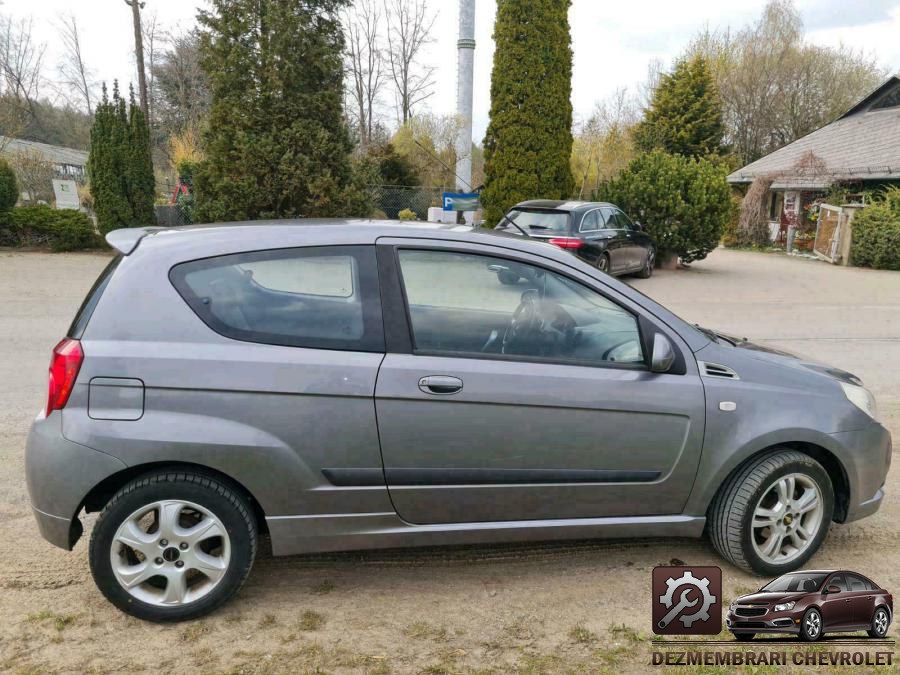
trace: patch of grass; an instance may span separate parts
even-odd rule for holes
[[[209,627],[205,624],[201,622],[197,622],[189,625],[183,630],[180,637],[183,642],[196,642],[204,634],[209,632]]]
[[[435,626],[425,621],[418,621],[410,624],[403,630],[403,634],[407,637],[415,639],[430,639],[439,642],[445,642],[449,637],[446,627],[442,626]]]
[[[598,636],[593,632],[581,625],[577,625],[569,631],[569,638],[577,643],[584,644],[592,644],[598,641]]]
[[[323,595],[331,593],[336,587],[335,583],[331,580],[325,579],[316,584],[312,589],[312,593]]]
[[[49,610],[42,610],[42,611],[28,615],[25,620],[30,623],[44,623],[48,621],[52,622],[57,631],[62,631],[69,626],[73,625],[76,621],[77,616],[73,614],[58,614]]]
[[[264,629],[269,628],[273,626],[277,623],[277,617],[273,614],[267,614],[259,620],[258,626],[260,629]]]
[[[323,614],[310,610],[305,610],[301,615],[298,621],[298,628],[302,631],[314,631],[318,630],[324,625],[326,620]]]
[[[609,626],[609,633],[615,638],[624,639],[632,643],[636,643],[645,641],[645,637],[631,627],[624,624],[622,624],[613,624]]]

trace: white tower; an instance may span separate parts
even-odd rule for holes
[[[475,15],[475,0],[460,0],[459,6],[458,70],[457,87],[457,116],[460,124],[456,144],[457,162],[456,166],[457,188],[460,192],[471,192],[475,186],[472,185],[472,130],[474,57],[475,41],[474,37]]]

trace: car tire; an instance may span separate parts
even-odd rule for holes
[[[710,507],[708,515],[708,532],[714,546],[723,558],[740,568],[765,576],[774,577],[801,568],[818,549],[828,532],[834,508],[834,492],[829,476],[821,464],[811,457],[794,450],[779,447],[751,460],[735,471],[719,490]],[[817,499],[815,509],[798,514],[812,502],[810,494]],[[784,499],[785,508],[781,509],[783,489],[792,489],[791,497]],[[765,514],[764,519],[754,520],[754,513]],[[774,523],[769,528],[759,524],[766,521]],[[772,555],[765,555],[771,544],[774,551]],[[807,528],[812,529],[815,521],[815,532],[807,532]]]
[[[254,561],[257,547],[257,524],[247,500],[238,490],[211,476],[187,472],[163,472],[143,476],[131,482],[116,493],[102,511],[94,527],[89,548],[90,567],[96,584],[105,597],[122,611],[141,619],[157,622],[190,620],[208,614],[230,599],[245,582]]]
[[[743,642],[750,641],[754,639],[756,634],[754,633],[734,633],[736,639]]]
[[[497,273],[500,283],[504,285],[516,285],[521,278],[519,274],[508,270],[502,270]]]
[[[878,607],[875,612],[870,629],[867,631],[868,635],[872,638],[880,639],[886,636],[890,622],[890,614],[884,607]]]
[[[604,252],[598,257],[597,262],[597,269],[601,272],[608,274],[610,274],[610,259],[609,254]]]
[[[636,277],[645,279],[649,278],[653,275],[656,253],[654,248],[650,247],[647,251],[644,266],[640,271],[635,274]]]
[[[821,614],[817,608],[810,608],[804,614],[801,620],[799,636],[801,641],[810,642],[814,642],[820,639],[824,633],[824,623]]]

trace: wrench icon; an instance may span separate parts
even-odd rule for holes
[[[662,629],[666,628],[678,615],[683,609],[689,608],[694,606],[699,602],[699,598],[691,602],[686,599],[692,589],[688,588],[682,592],[680,600],[658,623],[659,628]]]

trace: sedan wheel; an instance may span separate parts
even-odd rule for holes
[[[610,267],[610,262],[609,257],[606,253],[602,253],[597,262],[597,267],[599,271],[608,274]]]
[[[120,609],[139,618],[155,621],[169,621],[191,619],[209,613],[233,595],[245,581],[255,556],[257,535],[255,520],[245,498],[235,490],[208,476],[183,473],[161,473],[136,480],[120,490],[105,507],[95,526],[90,545],[91,569],[96,583],[105,596]]]
[[[823,632],[822,618],[818,610],[813,608],[807,611],[804,615],[801,621],[801,628],[799,636],[801,640],[810,642],[818,640],[821,636]]]
[[[649,278],[652,276],[655,264],[656,250],[652,247],[647,250],[644,267],[636,274],[637,277],[642,278]]]
[[[822,524],[824,508],[821,490],[812,478],[804,474],[794,473],[780,478],[773,482],[758,501],[753,516],[753,545],[756,552],[767,563],[779,565],[788,563],[803,554],[817,535]]]
[[[890,621],[889,613],[883,608],[876,609],[871,628],[867,631],[869,636],[875,638],[883,638],[887,633]]]

